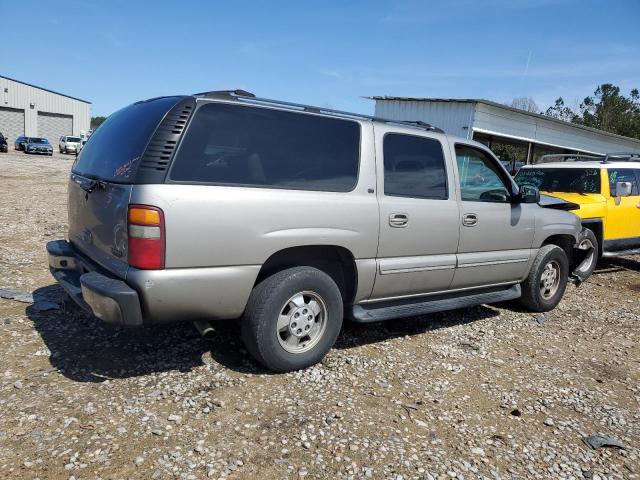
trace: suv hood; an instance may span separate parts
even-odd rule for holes
[[[575,193],[553,192],[541,192],[542,194],[553,197],[558,198],[563,200],[581,205],[593,204],[602,203],[606,203],[606,199],[603,195],[599,194],[585,194]]]

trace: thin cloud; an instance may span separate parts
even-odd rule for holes
[[[342,79],[343,75],[338,72],[334,70],[328,70],[322,69],[317,71],[319,74],[324,76],[338,79]]]

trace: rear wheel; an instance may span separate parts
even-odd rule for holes
[[[568,261],[567,256],[563,249],[555,245],[545,245],[539,251],[534,261],[527,278],[522,284],[522,295],[519,301],[529,309],[538,312],[546,312],[556,307],[563,297],[566,287],[568,276]]]
[[[343,312],[342,295],[336,284],[330,276],[320,270],[310,267],[296,267],[281,271],[265,279],[252,290],[242,321],[242,335],[245,345],[251,354],[262,364],[269,369],[281,372],[301,369],[312,365],[320,361],[332,347],[341,329]]]

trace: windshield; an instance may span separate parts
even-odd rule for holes
[[[587,194],[600,193],[600,170],[597,168],[523,168],[518,173],[515,178],[516,183],[520,186],[525,185],[531,185],[544,192],[572,193]]]
[[[48,140],[44,138],[39,138],[31,137],[28,139],[29,143],[38,143],[47,144],[48,142]]]
[[[136,103],[122,109],[110,115],[90,137],[83,148],[73,168],[73,172],[90,178],[97,178],[108,181],[120,183],[130,183],[134,180],[138,167],[140,159],[151,137],[165,114],[179,101],[181,97],[163,97],[155,99]]]
[[[75,142],[80,142],[80,138],[78,137],[67,137],[66,140],[66,142],[74,143]]]

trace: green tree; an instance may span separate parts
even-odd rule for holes
[[[94,116],[96,117],[91,117],[91,120],[90,125],[92,130],[94,130],[100,126],[106,119],[106,117],[102,116]]]
[[[620,88],[609,83],[598,86],[593,95],[586,97],[580,105],[577,112],[566,106],[562,98],[557,99],[554,106],[548,108],[545,114],[562,120],[591,127],[626,136],[640,139],[640,94],[638,89],[632,89],[628,97],[620,93]]]
[[[580,105],[580,119],[577,123],[626,136],[640,138],[640,105],[638,89],[631,90],[629,98],[620,94],[620,87],[607,83],[599,86],[595,91],[593,96],[586,97]]]
[[[577,116],[572,110],[572,109],[566,106],[562,97],[559,97],[555,102],[554,106],[550,107],[546,110],[545,115],[561,120],[568,122],[574,122]]]

